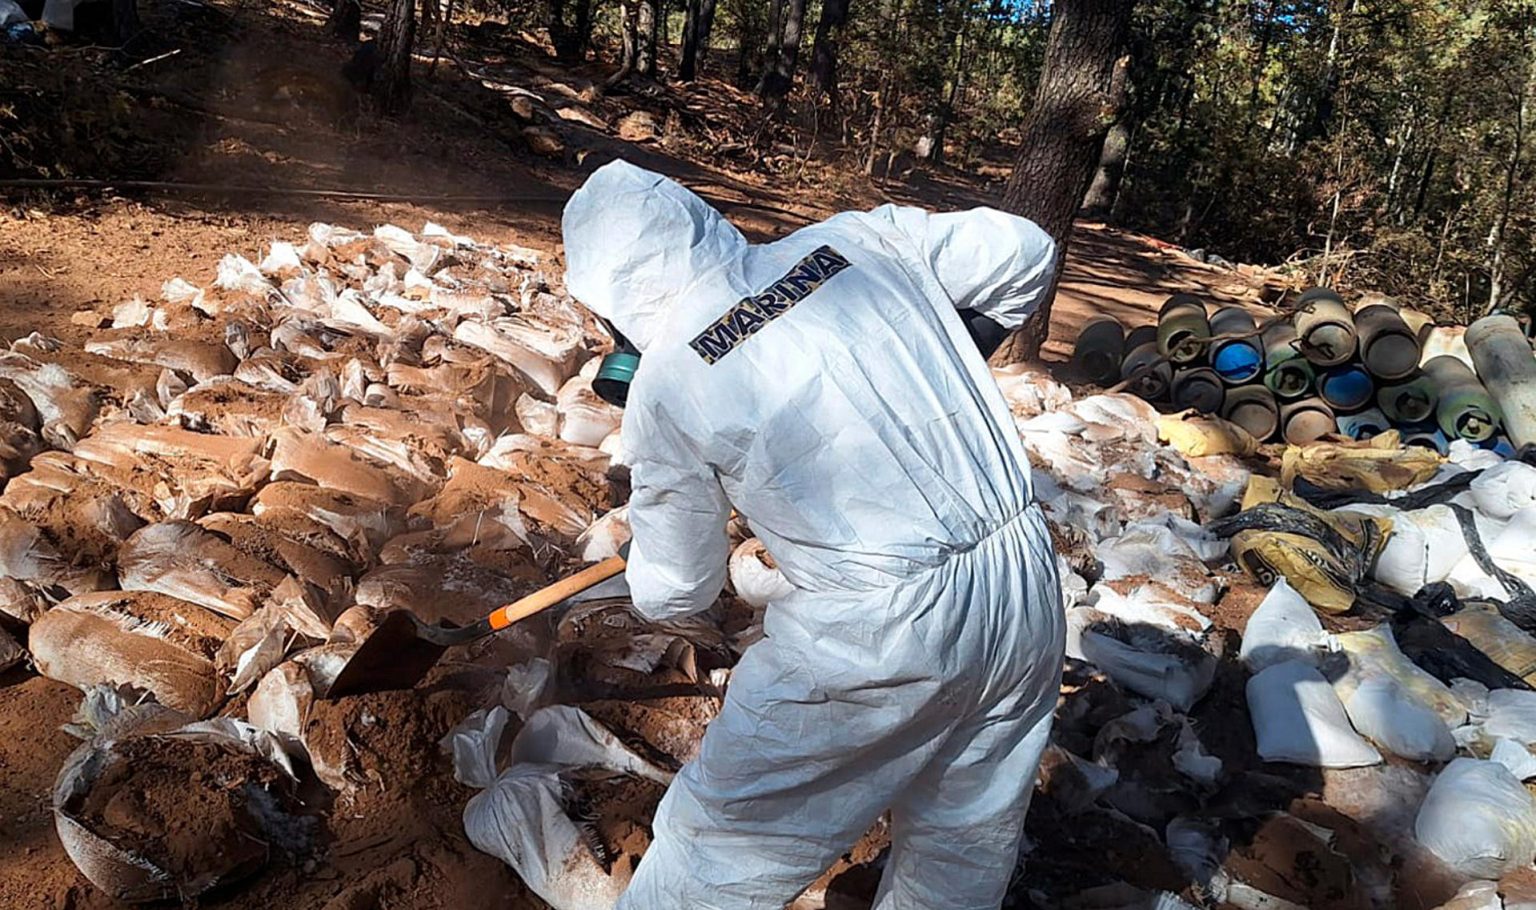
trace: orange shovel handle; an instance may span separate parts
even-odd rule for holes
[[[613,556],[592,565],[575,574],[511,603],[496,609],[487,618],[492,630],[500,630],[565,600],[623,572],[627,561],[621,556]]]

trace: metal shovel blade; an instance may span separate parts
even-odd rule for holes
[[[435,643],[422,635],[423,623],[407,610],[396,610],[387,614],[382,622],[368,637],[343,667],[324,697],[329,700],[360,694],[413,688],[425,677],[447,649],[445,645]]]

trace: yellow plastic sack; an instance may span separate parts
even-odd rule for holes
[[[1182,414],[1164,415],[1158,419],[1158,438],[1186,456],[1196,457],[1227,454],[1243,456],[1255,453],[1260,443],[1242,427],[1222,418],[1186,412]]]
[[[1485,604],[1473,604],[1441,619],[1442,623],[1449,629],[1466,640],[1496,663],[1536,686],[1536,640],[1502,615],[1495,607]]]
[[[1401,490],[1426,482],[1434,476],[1445,459],[1432,450],[1417,446],[1403,447],[1400,442],[1400,434],[1393,429],[1368,440],[1353,442],[1320,442],[1298,447],[1288,446],[1282,458],[1281,486],[1289,491],[1298,477],[1326,490],[1366,490],[1377,493]]]
[[[1257,474],[1250,475],[1248,486],[1240,505],[1240,510],[1247,510],[1261,504],[1279,502],[1282,498],[1295,499],[1285,492],[1276,478]]]
[[[1375,561],[1392,530],[1391,520],[1342,511],[1332,512],[1318,510],[1275,486],[1272,480],[1255,477],[1251,482],[1242,513],[1211,526],[1217,534],[1230,537],[1230,549],[1235,562],[1260,583],[1269,587],[1281,576],[1317,610],[1332,613],[1346,612],[1354,605],[1357,587]]]

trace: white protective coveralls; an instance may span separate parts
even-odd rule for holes
[[[1028,464],[1007,406],[956,309],[976,310],[1009,328],[1017,326],[1047,291],[1053,267],[1054,243],[1032,222],[990,209],[938,215],[896,205],[837,216],[767,245],[753,245],[702,199],[666,178],[620,161],[600,168],[569,201],[563,221],[568,291],[627,336],[643,353],[622,422],[626,461],[632,465],[632,545],[626,574],[636,610],[656,621],[702,611],[714,602],[727,575],[727,523],[732,505],[749,522],[796,591],[766,609],[764,639],[746,652],[732,675],[723,709],[705,733],[699,758],[680,772],[656,813],[655,839],[619,905],[630,910],[783,908],[890,808],[893,844],[877,908],[996,908],[1016,866],[1023,820],[1057,697],[1065,634],[1055,558],[1043,516],[1032,503]]]

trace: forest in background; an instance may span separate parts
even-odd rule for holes
[[[1315,282],[1345,284],[1398,296],[1466,321],[1494,307],[1530,310],[1536,303],[1536,160],[1531,134],[1536,110],[1536,3],[1531,0],[1335,0],[1326,3],[1261,0],[1139,0],[1129,8],[1124,101],[1111,111],[1099,169],[1084,202],[1088,214],[1241,262],[1300,262]],[[686,80],[705,72],[759,93],[778,123],[813,137],[820,153],[872,172],[887,165],[892,148],[935,165],[1005,175],[1036,96],[1053,13],[1075,4],[997,0],[550,0],[503,10],[512,22],[548,30],[554,52],[573,63],[598,51],[618,64],[614,87],[636,79]]]
[[[1233,261],[1293,265],[1313,282],[1383,292],[1456,320],[1469,321],[1493,308],[1536,311],[1536,0],[703,0],[302,0],[329,13],[328,29],[342,41],[368,48],[377,76],[366,80],[381,113],[401,113],[410,102],[411,61],[436,57],[488,21],[505,24],[505,39],[597,80],[609,94],[631,94],[653,108],[740,89],[729,104],[752,112],[736,139],[759,148],[758,163],[787,148],[800,165],[772,173],[776,184],[796,183],[813,163],[822,175],[904,177],[915,167],[938,177],[957,170],[989,180],[999,204],[1032,217],[1061,239],[1079,213]],[[0,160],[47,159],[47,148],[92,134],[68,123],[49,128],[24,97],[8,101],[0,90],[0,139],[14,126]],[[128,46],[138,25],[135,0],[112,0],[120,44]],[[16,167],[26,176],[51,173],[49,167]],[[371,42],[361,22],[382,21]]]

